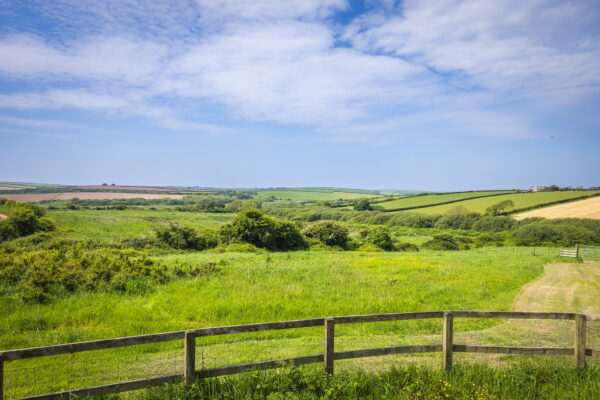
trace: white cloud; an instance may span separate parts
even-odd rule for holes
[[[538,134],[532,121],[515,110],[494,110],[494,106],[514,102],[560,107],[597,93],[600,81],[600,51],[596,24],[600,19],[587,1],[564,3],[552,0],[518,1],[406,1],[399,7],[388,1],[342,28],[334,22],[335,13],[349,8],[346,0],[311,0],[297,1],[189,0],[145,2],[135,1],[86,3],[72,1],[34,2],[52,20],[67,28],[64,39],[42,37],[34,31],[0,35],[0,75],[10,80],[37,84],[36,90],[0,94],[0,107],[17,109],[72,108],[105,113],[146,117],[166,128],[213,132],[231,132],[231,128],[218,126],[236,119],[284,124],[301,124],[341,139],[387,135],[418,135],[422,132],[517,137],[530,137]],[[229,112],[207,121],[209,113],[195,106],[208,105]],[[342,39],[350,46],[338,46]]]
[[[472,85],[506,94],[533,97],[543,95],[545,91],[570,90],[600,83],[600,46],[597,30],[592,27],[600,22],[600,14],[591,2],[581,1],[568,3],[538,0],[525,2],[516,0],[500,1],[421,1],[407,0],[402,8],[402,14],[389,16],[371,15],[356,22],[345,34],[357,47],[370,52],[382,52],[395,56],[408,57],[415,62],[442,72],[463,74]]]

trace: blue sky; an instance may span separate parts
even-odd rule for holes
[[[380,1],[310,0],[170,0],[160,1],[0,0],[0,180],[80,184],[102,183],[230,187],[311,186],[453,190],[526,187],[546,184],[600,186],[600,4],[595,0]]]

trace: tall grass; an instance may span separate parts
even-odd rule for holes
[[[394,367],[384,372],[376,373],[357,370],[338,374],[330,380],[315,368],[289,368],[266,372],[257,372],[224,378],[199,380],[196,384],[188,388],[181,385],[170,385],[138,393],[134,398],[141,400],[156,400],[171,399],[175,400],[268,399],[292,400],[341,399],[448,400],[508,400],[523,399],[551,400],[600,399],[600,368],[593,367],[578,371],[571,367],[548,364],[544,365],[527,363],[510,368],[496,369],[479,365],[457,367],[449,374],[437,369],[408,367]]]

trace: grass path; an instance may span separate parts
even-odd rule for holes
[[[600,314],[600,263],[559,263],[547,264],[544,269],[544,273],[540,278],[525,285],[515,298],[512,310],[531,312],[570,312]],[[573,347],[574,327],[573,321],[551,320],[506,320],[495,326],[481,330],[456,332],[454,342],[457,344],[538,347]],[[347,367],[359,365],[365,369],[380,370],[389,368],[391,363],[438,366],[441,361],[441,355],[437,354],[383,357],[346,362]],[[515,361],[532,359],[531,356],[497,355],[492,354],[455,353],[454,357],[457,364],[481,363],[494,366],[506,366]],[[415,335],[408,339],[389,338],[396,343],[388,345],[437,344],[441,342],[441,335]],[[600,322],[587,322],[587,348],[600,349]],[[570,364],[572,357],[535,356],[541,362],[560,360]],[[468,319],[455,319],[455,328],[459,328]],[[598,363],[598,361],[588,358],[588,362]]]

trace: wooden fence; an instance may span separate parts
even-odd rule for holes
[[[560,249],[560,253],[559,253],[561,257],[581,258],[585,260],[591,260],[600,261],[600,247],[596,246],[592,246],[582,245],[576,244],[574,249]]]
[[[600,350],[586,348],[586,321],[600,321],[600,314],[472,311],[434,311],[432,312],[418,312],[346,316],[207,328],[65,344],[24,349],[0,351],[0,400],[3,398],[3,367],[4,363],[16,360],[115,348],[120,347],[179,340],[184,340],[184,361],[181,374],[169,375],[73,390],[64,392],[29,397],[25,399],[66,399],[75,396],[85,396],[124,392],[170,383],[181,382],[191,385],[196,379],[236,374],[253,370],[262,370],[280,367],[287,364],[298,365],[322,363],[325,372],[332,376],[334,372],[334,361],[340,360],[389,355],[438,352],[442,353],[442,367],[447,371],[451,371],[454,352],[534,355],[554,355],[573,356],[574,365],[580,369],[586,365],[586,356],[600,357]],[[206,369],[196,369],[195,360],[196,338],[200,337],[312,327],[324,326],[324,343],[323,354],[311,355],[285,359],[258,362]],[[574,320],[575,326],[574,346],[553,348],[538,347],[477,346],[453,343],[453,322],[455,318],[490,318]],[[335,326],[340,324],[426,319],[443,318],[442,344],[432,345],[419,345],[364,349],[339,352],[335,352]]]

